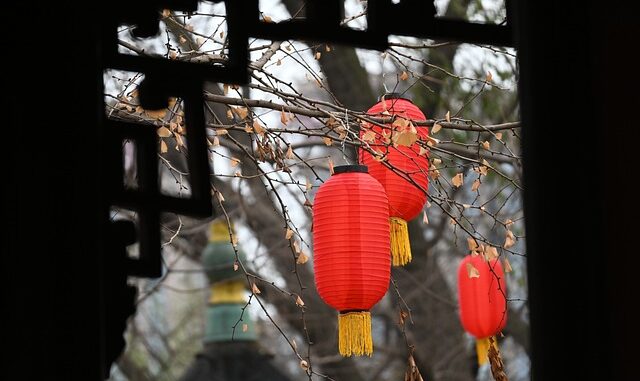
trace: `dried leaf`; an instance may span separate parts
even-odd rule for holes
[[[276,66],[280,66],[282,64],[282,60],[281,59],[277,59],[276,64]]]
[[[249,112],[247,108],[245,107],[234,107],[233,109],[232,107],[233,114],[234,113],[241,119],[245,119],[248,115]]]
[[[406,312],[407,311],[401,310],[399,314],[399,324],[404,326],[406,318],[408,317],[408,313]]]
[[[248,328],[248,324],[244,323],[243,322],[242,328],[242,332],[247,332]]]
[[[459,173],[455,175],[451,180],[454,187],[458,188],[463,185],[463,174],[461,173]]]
[[[450,111],[447,111],[446,116],[445,114],[445,118],[447,122],[451,122],[450,115]]]
[[[332,144],[332,139],[329,137],[323,137],[322,139],[325,145],[327,146],[331,146]]]
[[[406,146],[408,147],[412,145],[417,141],[418,137],[417,133],[412,131],[404,131],[402,132],[394,135],[394,143],[400,146]]]
[[[485,249],[485,258],[489,261],[493,260],[498,258],[498,253],[496,248],[492,246],[487,246]]]
[[[295,241],[293,243],[293,248],[295,252],[296,253],[300,253],[301,251],[299,244]]]
[[[477,191],[479,188],[481,184],[480,180],[478,179],[477,179],[473,182],[471,190],[473,191]]]
[[[303,307],[305,305],[304,302],[299,295],[298,295],[296,299],[296,305],[300,307]]]
[[[291,239],[291,237],[292,237],[294,233],[292,229],[288,228],[287,228],[286,232],[285,237],[287,240]]]
[[[503,136],[502,132],[499,132],[495,133],[496,140],[497,139],[501,141],[502,141],[502,136]]]
[[[513,224],[513,221],[511,219],[507,219],[505,222],[505,227],[508,229],[510,229]]]
[[[224,31],[222,31],[219,33],[219,37],[222,38],[224,38],[224,33],[225,35]]]
[[[228,84],[224,84],[223,87],[223,93],[226,97],[228,95],[229,91],[229,86]]]
[[[228,130],[226,129],[216,129],[216,132],[217,136],[220,136],[228,134]]]
[[[507,273],[509,273],[513,271],[512,266],[510,264],[509,260],[506,258],[504,258],[504,271]]]
[[[216,191],[216,195],[220,203],[224,202],[225,200],[224,196],[218,191]]]
[[[305,360],[301,360],[300,362],[300,366],[303,370],[307,371],[309,368],[308,362]]]
[[[314,56],[315,59],[318,60],[321,58],[321,52],[319,51],[317,51]]]
[[[146,110],[145,108],[145,111],[146,115],[153,119],[161,119],[165,117],[167,113],[167,109],[153,110]]]
[[[409,77],[409,76],[406,71],[403,71],[399,78],[400,80],[404,81],[408,79]]]
[[[442,163],[442,160],[438,158],[434,158],[432,161],[434,165],[438,165]]]
[[[231,167],[235,167],[239,165],[241,163],[240,159],[233,157],[229,160],[231,160],[231,164],[230,162]]]
[[[264,22],[268,23],[272,23],[273,21],[271,17],[267,15],[263,15],[263,18]]]
[[[334,164],[332,159],[330,157],[328,160],[328,165],[331,176],[332,175],[334,174]]]
[[[436,180],[438,179],[440,175],[440,171],[433,165],[432,164],[429,170],[429,174],[432,180]]]
[[[286,126],[289,121],[288,115],[285,112],[283,108],[281,111],[281,123]]]
[[[362,139],[363,141],[371,143],[375,141],[376,135],[375,131],[369,130],[362,135]]]
[[[423,223],[425,224],[429,224],[428,216],[427,215],[426,211],[423,211]]]
[[[325,44],[325,51],[327,52],[331,52],[332,49],[331,48],[328,44]]]
[[[305,201],[303,205],[307,207],[312,208],[313,206],[313,204],[307,199],[305,199]]]
[[[405,381],[424,381],[423,377],[421,375],[418,368],[412,355],[409,355],[407,370],[405,371],[404,380]]]
[[[489,71],[488,70],[486,77],[486,82],[492,82],[492,73]]]
[[[170,10],[168,9],[163,9],[162,14],[163,17],[165,18],[170,16]]]
[[[182,35],[180,35],[179,40],[180,44],[185,44],[187,42],[186,38]]]
[[[294,159],[295,156],[294,155],[293,150],[291,146],[292,145],[289,145],[286,152],[285,157],[288,159]]]
[[[231,110],[232,109],[228,109],[226,112],[226,115],[228,119],[233,119],[233,114]]]
[[[166,153],[168,152],[168,148],[167,145],[164,140],[161,140],[160,145],[160,152],[162,153]]]
[[[515,245],[515,238],[513,234],[510,230],[507,230],[507,233],[505,239],[504,245],[503,245],[505,249],[507,249]]]
[[[508,378],[505,372],[504,368],[504,364],[499,351],[496,344],[494,343],[495,339],[492,337],[489,338],[490,343],[488,352],[488,356],[491,368],[491,372],[493,377],[495,381],[508,381]]]
[[[480,274],[478,270],[469,262],[467,263],[466,264],[466,268],[468,276],[470,279],[475,278],[479,278],[480,276]]]
[[[235,261],[234,262],[233,267],[233,271],[237,271],[239,268],[239,264],[237,260]]]
[[[452,217],[450,219],[450,225],[457,225],[457,221]]]
[[[177,145],[176,146],[176,150],[179,150],[179,146],[180,147],[184,146],[184,142],[181,135],[179,134],[175,134],[174,137],[175,135]]]
[[[486,150],[489,150],[490,149],[490,145],[489,141],[485,141],[481,143],[482,147]]]
[[[159,128],[158,127],[157,133],[159,137],[166,138],[172,136],[172,135],[171,131],[167,128],[163,126]]]
[[[475,238],[471,237],[467,237],[467,240],[469,251],[477,251],[478,247],[478,244]]]
[[[420,145],[419,154],[420,156],[424,156],[428,155],[429,152],[430,151],[425,148],[421,146]]]
[[[172,49],[169,53],[169,58],[173,60],[177,58],[178,56],[177,52],[173,50]]]
[[[436,123],[435,122],[431,130],[431,133],[434,134],[438,133],[441,130],[442,126],[440,124]]]
[[[306,191],[308,191],[312,188],[312,184],[309,180],[308,178],[306,179],[304,180],[306,180],[305,187]]]
[[[301,252],[297,258],[296,263],[299,264],[305,264],[309,259],[309,257],[303,252]]]
[[[213,139],[212,145],[214,146],[218,146],[220,145],[220,141],[218,137],[219,136],[214,136]]]
[[[264,127],[256,120],[254,120],[253,123],[253,129],[257,134],[262,135],[263,135],[265,131],[265,127]]]
[[[255,282],[253,283],[252,284],[252,292],[255,294],[260,294],[261,292],[259,288],[257,286]]]

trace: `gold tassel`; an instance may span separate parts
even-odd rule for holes
[[[496,350],[498,350],[497,341],[493,337],[492,344],[489,338],[477,339],[476,342],[476,349],[478,365],[481,366],[488,362],[488,354],[491,343]]]
[[[355,355],[360,356],[366,355],[371,356],[373,352],[373,343],[371,333],[371,317],[369,311],[362,311],[360,312],[349,312],[339,315],[339,351],[341,355],[346,357]]]
[[[405,220],[395,217],[391,217],[390,220],[391,248],[392,262],[393,266],[403,266],[412,261],[412,257],[407,223]]]

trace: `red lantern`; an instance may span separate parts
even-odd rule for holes
[[[388,201],[383,188],[380,183],[367,173],[367,167],[361,165],[335,166],[333,176],[320,187],[315,197],[313,211],[314,270],[317,289],[323,300],[339,312],[339,351],[343,356],[360,355],[371,355],[373,351],[371,328],[370,308],[384,296],[388,288],[390,279],[390,251]]]
[[[476,337],[476,346],[479,365],[484,364],[487,360],[487,355],[489,347],[489,338],[495,335],[503,329],[507,321],[506,290],[506,283],[501,263],[498,259],[486,261],[484,256],[475,254],[467,255],[461,262],[458,271],[458,285],[460,316],[462,324],[465,330]]]
[[[368,140],[366,135],[370,130],[375,134],[375,138],[370,144],[372,149],[383,155],[389,165],[397,171],[387,167],[365,150],[360,149],[360,161],[369,167],[370,174],[383,185],[389,200],[391,251],[394,266],[401,266],[411,261],[411,253],[407,222],[418,216],[426,201],[426,194],[428,187],[428,176],[429,162],[426,153],[420,155],[420,146],[410,138],[415,136],[424,142],[428,139],[429,133],[427,126],[415,126],[408,121],[426,120],[426,116],[410,101],[392,93],[384,96],[381,101],[368,110],[367,114],[378,117],[391,115],[398,116],[393,124],[389,123],[387,130],[375,125],[366,127],[361,130],[361,136],[365,141],[371,140],[372,134]]]

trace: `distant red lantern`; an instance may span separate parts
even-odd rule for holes
[[[410,100],[403,98],[398,94],[393,93],[386,95],[376,104],[367,111],[368,116],[382,117],[391,115],[396,116],[395,122],[387,124],[387,129],[372,124],[361,130],[361,137],[370,144],[371,148],[381,154],[384,159],[395,171],[381,163],[380,157],[376,158],[364,149],[360,149],[360,159],[361,163],[368,166],[370,174],[383,185],[389,200],[391,247],[392,262],[394,266],[401,266],[410,262],[412,258],[408,231],[407,222],[417,217],[425,205],[428,186],[428,177],[429,163],[426,151],[421,155],[421,148],[414,138],[418,138],[423,142],[427,140],[429,135],[428,126],[414,126],[410,121],[426,120],[426,116]]]
[[[335,166],[333,176],[321,185],[315,197],[313,208],[313,218],[314,268],[317,290],[324,301],[339,312],[339,351],[342,356],[361,355],[371,355],[373,351],[370,310],[386,293],[390,280],[390,249],[388,201],[382,185],[367,173],[367,167],[361,165]]]
[[[483,255],[472,254],[467,256],[461,261],[458,271],[458,285],[460,316],[463,328],[476,338],[476,347],[478,358],[478,363],[482,365],[487,361],[487,355],[489,347],[489,338],[500,332],[504,327],[507,321],[506,288],[506,283],[502,265],[498,259],[487,261]]]

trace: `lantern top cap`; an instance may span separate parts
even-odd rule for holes
[[[368,167],[365,165],[342,165],[340,166],[335,166],[334,169],[334,175],[336,175],[344,173],[350,173],[355,172],[368,173]]]
[[[404,93],[390,92],[392,93],[386,93],[382,95],[378,98],[378,102],[380,102],[384,100],[395,99],[403,99],[412,102],[412,101],[409,96]]]

